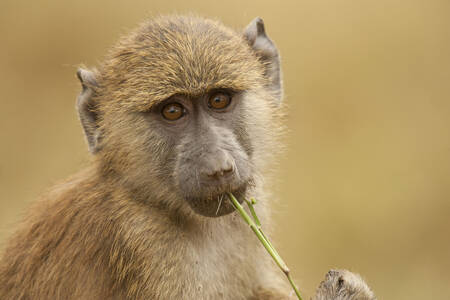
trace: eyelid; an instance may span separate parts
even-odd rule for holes
[[[240,91],[234,89],[228,88],[218,88],[216,89],[212,89],[212,90],[208,92],[209,97],[213,96],[215,94],[219,93],[223,93],[229,95],[232,99],[232,97],[240,92]]]
[[[186,107],[182,98],[176,96],[172,96],[160,102],[153,106],[153,111],[158,112],[156,113],[161,113],[166,106],[170,104],[178,104],[182,106],[185,111],[186,109]]]

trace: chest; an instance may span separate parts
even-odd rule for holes
[[[179,236],[176,243],[166,243],[159,248],[159,253],[149,258],[149,278],[147,282],[152,287],[149,291],[153,299],[248,299],[254,287],[258,282],[258,275],[260,271],[261,256],[264,255],[258,242],[249,229],[244,226],[243,230],[229,232],[225,230],[206,230],[200,235],[190,235],[186,234]]]

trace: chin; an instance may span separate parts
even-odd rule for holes
[[[207,217],[218,217],[226,215],[232,213],[235,209],[230,199],[229,200],[228,192],[230,192],[235,196],[239,203],[243,203],[247,189],[247,183],[238,188],[233,190],[225,191],[208,196],[198,197],[189,197],[185,198],[191,208],[196,214],[201,215]]]

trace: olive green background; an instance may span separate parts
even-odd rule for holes
[[[282,55],[286,101],[288,108],[286,146],[274,185],[280,198],[275,211],[277,239],[276,243],[307,300],[329,268],[347,268],[362,273],[380,299],[448,299],[450,290],[450,2],[429,0],[333,1],[221,1],[23,1],[1,0],[0,8],[0,245],[9,236],[28,205],[53,184],[86,165],[88,161],[87,149],[74,108],[75,99],[80,88],[74,73],[81,62],[91,67],[100,61],[110,45],[145,18],[156,14],[195,12],[203,16],[218,18],[234,28],[242,28],[258,15],[265,20],[267,32],[276,43]]]

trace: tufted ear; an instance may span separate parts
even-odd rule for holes
[[[264,23],[261,18],[257,17],[248,25],[244,32],[244,36],[248,43],[252,48],[265,66],[265,75],[267,78],[269,83],[269,87],[274,93],[278,99],[278,105],[281,101],[282,97],[282,83],[281,76],[280,59],[278,51],[275,45],[267,35],[265,31]]]
[[[91,71],[79,68],[77,72],[77,76],[80,81],[82,86],[82,90],[77,99],[76,105],[78,113],[88,144],[89,150],[91,153],[95,153],[99,150],[100,132],[98,124],[98,115],[95,109],[95,106],[92,99],[95,92],[94,88],[98,86],[94,73]]]

